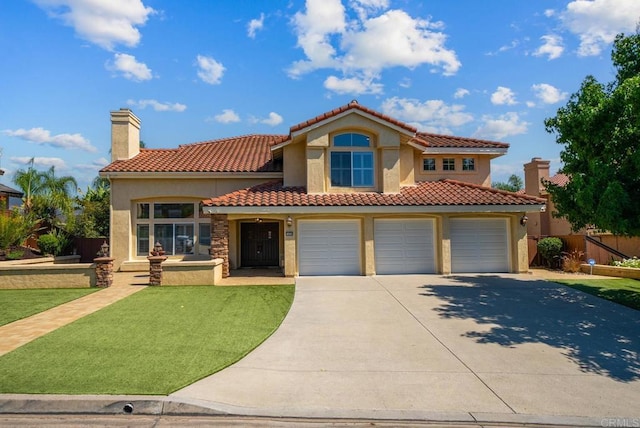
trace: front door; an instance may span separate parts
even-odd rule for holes
[[[279,223],[241,223],[241,267],[262,267],[279,266]]]

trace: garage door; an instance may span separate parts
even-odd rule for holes
[[[345,220],[341,221],[300,221],[298,228],[298,269],[300,275],[357,275],[361,274],[360,263],[360,223],[356,220]]]
[[[400,220],[396,219],[392,220],[381,219],[375,220],[374,227],[376,274],[383,274],[435,273],[434,226],[432,220],[422,219],[424,220],[408,219]]]
[[[508,224],[507,219],[450,219],[451,254],[451,269],[454,273],[477,272],[509,272],[509,249],[507,228]]]

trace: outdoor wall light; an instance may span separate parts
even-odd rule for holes
[[[523,215],[520,219],[520,223],[523,227],[524,226],[527,224],[528,218],[526,215]]]
[[[263,219],[262,221],[262,218],[256,218],[255,221],[257,223],[262,223]]]
[[[291,217],[292,216],[288,216],[286,219],[286,223],[288,227],[291,227],[293,225],[293,221]]]

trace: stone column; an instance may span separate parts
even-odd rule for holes
[[[101,247],[101,250],[97,253],[98,257],[94,259],[96,274],[96,287],[104,288],[112,286],[113,281],[113,264],[114,258],[109,257],[109,246],[105,241]]]
[[[224,278],[228,277],[230,272],[229,261],[229,226],[228,219],[226,214],[215,214],[211,216],[211,256],[214,258],[219,258],[223,260],[223,264],[222,277]]]
[[[149,286],[162,286],[162,263],[168,258],[163,254],[166,254],[159,242],[157,242],[154,247],[153,250],[147,258],[150,264],[149,269]]]

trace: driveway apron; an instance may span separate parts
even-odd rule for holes
[[[418,416],[426,412],[433,414],[473,414],[476,420],[491,415],[511,416],[542,415],[602,417],[638,417],[637,404],[640,400],[640,313],[549,282],[534,280],[528,275],[462,276],[409,275],[404,276],[348,277],[306,277],[296,279],[296,294],[292,308],[278,331],[254,351],[234,365],[172,394],[173,399],[204,403],[236,413],[290,416],[354,416],[369,415]]]

